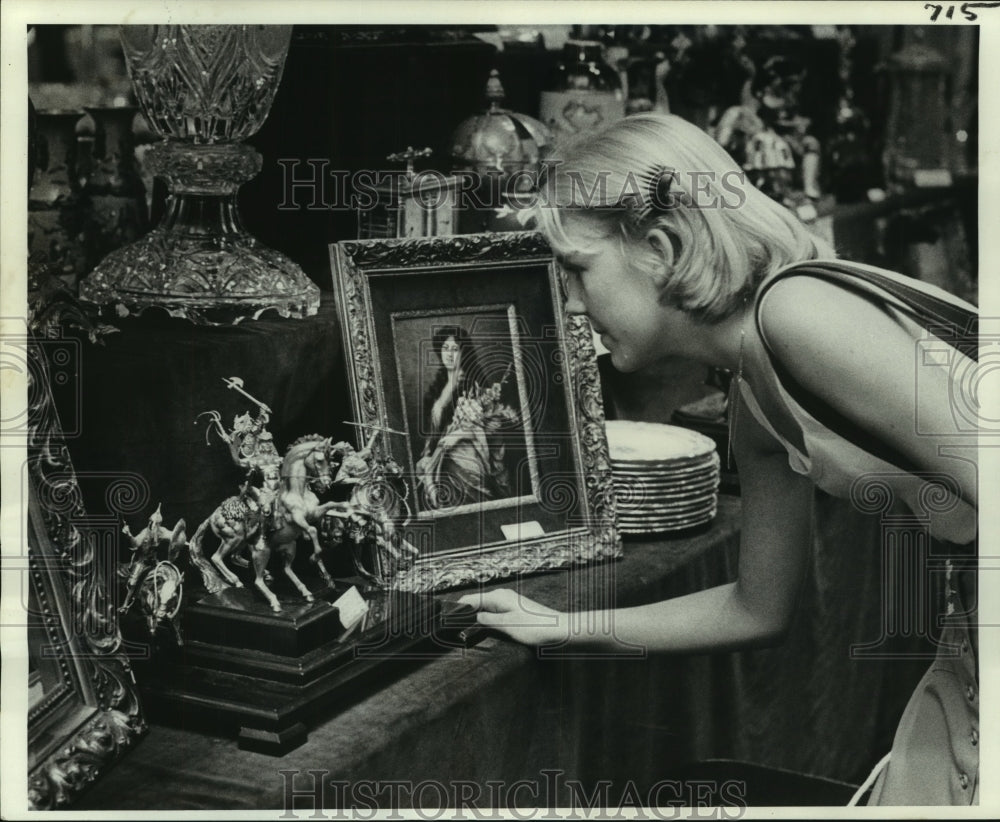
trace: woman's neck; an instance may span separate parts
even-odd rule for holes
[[[745,336],[751,332],[753,306],[748,304],[732,315],[717,323],[709,324],[691,323],[689,340],[690,354],[693,358],[708,365],[727,369],[735,373],[744,365]]]

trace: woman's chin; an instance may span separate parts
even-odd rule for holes
[[[625,352],[618,348],[609,348],[609,353],[611,364],[616,370],[623,373],[629,373],[635,371],[639,368],[639,364]]]

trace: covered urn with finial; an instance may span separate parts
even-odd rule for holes
[[[536,118],[501,107],[505,95],[499,72],[494,69],[490,74],[486,87],[487,110],[462,121],[452,134],[451,155],[453,172],[479,175],[479,187],[471,203],[482,204],[481,208],[466,205],[459,223],[464,231],[507,228],[518,229],[523,227],[515,222],[509,226],[497,224],[497,211],[504,213],[509,209],[512,198],[534,191],[542,161],[552,148],[552,136],[548,128]]]

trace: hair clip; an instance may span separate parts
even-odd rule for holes
[[[654,214],[662,214],[674,209],[680,204],[672,189],[677,174],[676,170],[662,166],[657,166],[650,170],[640,173],[637,178],[640,192],[630,192],[621,199],[620,205],[628,210],[630,221],[637,226],[643,223]]]
[[[629,172],[619,194],[606,190],[606,180],[599,176],[587,199],[593,198],[600,201],[575,204],[559,204],[562,209],[573,210],[626,211],[625,219],[637,227],[653,215],[666,213],[681,205],[680,193],[673,190],[674,182],[680,177],[675,169],[660,165],[639,173]],[[549,166],[544,164],[539,176],[538,192],[545,191]],[[545,206],[546,202],[543,195],[539,194],[535,205]],[[600,198],[594,198],[596,191],[602,192]]]

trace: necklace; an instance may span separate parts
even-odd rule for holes
[[[740,387],[743,377],[744,349],[746,332],[746,318],[745,311],[740,328],[740,341],[738,358],[737,371],[730,383],[729,394],[727,403],[729,417],[727,459],[726,469],[731,471],[737,424],[738,411],[740,403]]]

